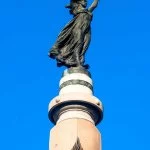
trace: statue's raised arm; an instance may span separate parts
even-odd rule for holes
[[[97,7],[99,0],[94,0],[94,1],[88,9],[90,12],[94,12],[92,11]]]

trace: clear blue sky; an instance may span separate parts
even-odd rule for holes
[[[4,0],[0,2],[0,93],[0,150],[48,150],[49,129],[53,126],[49,121],[47,115],[47,109],[49,101],[58,94],[58,83],[64,68],[57,69],[55,61],[49,59],[47,55],[49,49],[54,43],[59,32],[71,18],[68,12],[64,7],[70,0]],[[150,2],[147,0],[139,1],[141,0],[101,0],[99,7],[95,10],[92,25],[92,41],[86,56],[86,62],[90,64],[90,69],[94,82],[94,94],[103,101],[105,110],[104,115],[104,119],[98,127],[101,131],[102,135],[103,150],[150,150],[150,144],[149,139],[150,131],[150,7]]]

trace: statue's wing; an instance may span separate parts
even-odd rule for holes
[[[87,9],[91,12],[97,7],[99,0],[94,0],[90,7]]]

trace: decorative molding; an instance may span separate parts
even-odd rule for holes
[[[77,84],[85,86],[92,90],[93,90],[93,86],[89,83],[83,80],[69,80],[65,82],[60,85],[60,90],[65,87],[69,85],[77,85]]]
[[[99,121],[100,123],[103,117],[103,110],[98,106],[96,104],[85,101],[79,100],[69,100],[67,101],[66,101],[58,103],[55,105],[50,109],[49,108],[49,113],[48,115],[50,120],[55,124],[56,124],[62,114],[68,111],[83,111],[88,113],[94,121],[96,126],[98,123],[99,125]]]
[[[77,79],[83,80],[89,82],[92,86],[93,84],[93,82],[91,78],[85,74],[81,73],[75,73],[67,75],[63,77],[62,77],[59,83],[60,86],[63,82],[65,82],[69,80],[79,80]]]
[[[71,150],[83,150],[83,149],[80,142],[79,138],[77,138],[77,140],[75,144]]]

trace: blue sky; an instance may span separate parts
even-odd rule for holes
[[[5,150],[11,149],[14,150],[35,150],[48,149],[49,131],[53,126],[48,119],[47,114],[47,109],[49,101],[58,94],[58,83],[64,68],[57,68],[55,61],[49,59],[47,55],[49,49],[54,43],[58,34],[64,26],[71,18],[68,12],[64,7],[70,0],[63,0],[55,1],[49,0],[6,0],[0,2],[0,49],[1,53],[0,58],[0,149]],[[128,0],[124,1],[118,0],[101,0],[99,7],[95,10],[92,25],[92,39],[91,44],[86,55],[86,62],[91,66],[90,70],[94,81],[94,95],[101,99],[104,105],[104,119],[98,127],[102,134],[102,140],[103,150],[150,150],[149,138],[150,132],[150,41],[150,2],[147,0]]]

